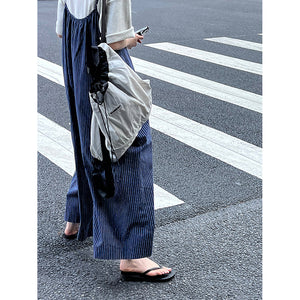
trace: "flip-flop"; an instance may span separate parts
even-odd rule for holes
[[[154,270],[161,269],[161,267],[156,267],[148,270],[143,273],[131,272],[127,272],[121,271],[121,275],[122,275],[124,281],[140,281],[157,282],[161,282],[170,280],[175,276],[176,272],[173,270],[170,272],[166,274],[161,275],[151,276],[147,275],[149,272]]]
[[[65,235],[67,234],[63,233],[63,238],[67,239],[68,240],[73,240],[77,238],[77,233],[75,234],[69,235]]]

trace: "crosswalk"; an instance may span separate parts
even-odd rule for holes
[[[238,39],[234,38],[224,37],[219,37],[217,38],[206,38],[205,40],[229,45],[238,47],[262,52],[262,44],[248,41]]]
[[[257,63],[252,62],[236,58],[223,55],[201,50],[179,45],[177,44],[164,42],[166,43],[162,43],[148,44],[146,46],[161,50],[166,51],[173,53],[208,62],[240,70],[260,75],[262,75],[262,65]]]
[[[47,158],[66,172],[72,177],[74,173],[75,167],[73,149],[70,131],[66,129],[38,113],[38,151]],[[154,202],[155,209],[158,209],[181,204],[185,202],[180,200],[176,197],[155,184],[154,185],[155,204]]]
[[[143,74],[178,86],[201,94],[209,96],[218,100],[224,101],[256,112],[262,113],[262,97],[259,95],[239,89],[197,76],[176,70],[150,62],[133,57],[132,60],[134,64],[136,71]]]
[[[212,128],[155,105],[153,105],[150,121],[151,127],[193,148],[258,178],[262,178],[262,149],[256,146]],[[257,94],[253,93],[216,82],[137,58],[131,57],[137,72],[186,89],[215,98],[215,99],[239,106],[257,113],[262,113],[262,96]],[[70,132],[64,128],[38,113],[38,151],[69,174],[73,175],[75,167]],[[239,59],[171,43],[156,43],[145,45],[154,49],[166,51],[172,54],[190,57],[196,60],[201,60],[258,75],[262,75],[262,65]],[[38,74],[60,85],[64,85],[62,67],[44,59],[38,57]],[[155,209],[168,207],[183,204],[184,202],[155,184],[154,188],[155,202]],[[205,40],[256,51],[262,51],[261,44],[231,38],[221,37],[219,38],[210,38]]]

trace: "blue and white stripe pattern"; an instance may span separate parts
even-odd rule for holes
[[[114,179],[115,191],[113,197],[103,197],[103,187],[105,187],[105,172],[102,163],[92,158],[89,150],[90,136],[91,109],[88,95],[90,80],[87,70],[87,62],[90,46],[98,44],[100,35],[98,24],[99,16],[96,7],[90,15],[82,19],[77,19],[71,14],[66,6],[64,14],[63,39],[63,64],[65,87],[70,110],[72,141],[73,141],[76,169],[67,197],[65,220],[71,222],[80,222],[81,224],[77,240],[83,240],[92,235],[94,244],[94,257],[101,259],[131,259],[151,256],[154,228],[154,210],[152,156],[152,142],[149,121],[144,124],[133,144],[116,164],[112,164],[112,171]],[[133,67],[127,48],[117,52],[129,66]]]

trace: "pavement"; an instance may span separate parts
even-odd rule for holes
[[[251,200],[205,213],[192,218],[158,227],[155,232],[153,255],[153,259],[163,265],[171,266],[177,272],[176,276],[172,281],[165,283],[133,283],[123,282],[120,275],[118,261],[97,260],[93,258],[92,237],[83,242],[73,241],[65,241],[61,236],[62,232],[64,205],[63,201],[49,202],[49,193],[54,194],[54,199],[59,199],[66,192],[64,180],[68,181],[68,175],[61,174],[59,182],[54,181],[46,175],[56,171],[57,167],[50,162],[45,162],[47,166],[47,174],[40,169],[38,175],[40,181],[47,181],[47,189],[39,190],[38,195],[40,200],[39,207],[38,254],[38,288],[40,300],[47,299],[104,299],[176,299],[180,300],[189,299],[236,299],[240,300],[253,299],[262,299],[261,291],[262,279],[261,250],[262,246],[261,225],[262,227],[261,208],[262,204],[260,199]],[[39,155],[39,165],[45,159]],[[53,206],[56,208],[49,210],[44,208]]]

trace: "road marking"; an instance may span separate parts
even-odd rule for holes
[[[259,178],[262,178],[262,150],[261,148],[219,131],[162,108],[153,104],[150,119],[151,127],[185,144],[220,160],[239,169]],[[47,69],[47,61],[43,61],[44,73],[50,72],[46,75],[50,80],[58,74],[58,69],[62,67],[49,62],[49,69]],[[60,79],[59,76],[53,79],[63,85],[62,73]],[[56,68],[56,72],[52,72],[52,68]]]
[[[62,67],[56,64],[46,60],[39,57],[38,58],[38,74],[56,83],[64,86],[63,70]]]
[[[181,87],[199,93],[242,107],[257,112],[262,113],[262,97],[259,95],[222,84],[196,76],[156,64],[132,57],[133,62],[136,70],[138,72]]]
[[[75,169],[73,149],[71,137],[71,133],[66,129],[55,123],[44,116],[38,113],[38,151],[48,159],[58,166],[70,175],[73,176]],[[155,184],[154,185],[154,203],[155,209],[158,209],[178,205],[185,203],[184,202],[165,190]]]
[[[64,82],[63,71],[62,67],[56,64],[42,58],[38,57],[38,74],[54,82],[63,86],[64,86]]]
[[[185,144],[224,162],[236,168],[244,171],[259,178],[262,178],[262,150],[261,148],[246,142],[217,130],[201,124],[179,115],[153,105],[150,120],[151,127]]]
[[[38,113],[38,151],[70,175],[73,176],[75,169],[74,157],[72,143],[71,135],[69,131],[42,115]]]
[[[257,112],[262,113],[262,96],[246,91],[225,85],[219,83],[186,73],[178,71],[173,69],[132,57],[133,62],[136,70],[138,72],[181,87],[187,89],[236,105]],[[64,85],[62,67],[43,59],[38,58],[38,70],[39,74],[59,84]]]
[[[257,51],[262,51],[262,44],[239,39],[224,37],[218,37],[216,38],[206,38],[205,40],[216,42],[233,46],[244,48]]]
[[[236,58],[214,53],[201,50],[180,45],[166,42],[161,43],[147,44],[146,46],[157,49],[196,59],[228,67],[248,72],[260,75],[262,75],[262,65],[257,63],[252,62]]]

